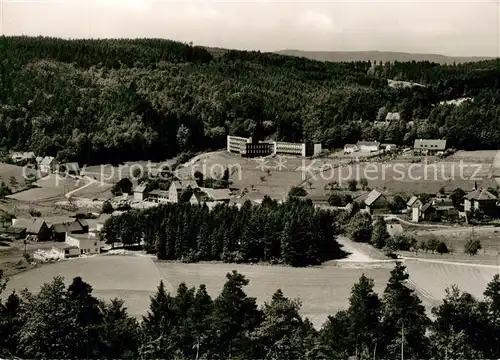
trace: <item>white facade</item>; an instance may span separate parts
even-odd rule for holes
[[[77,237],[70,235],[66,235],[66,241],[65,241],[68,245],[77,247],[80,251],[80,255],[96,254],[100,253],[101,241],[97,237],[93,237],[87,236]]]
[[[274,154],[293,155],[302,156],[306,157],[306,144],[304,143],[300,143],[278,142],[273,142],[274,146]]]
[[[420,208],[416,207],[415,207],[413,208],[412,209],[412,221],[418,223],[420,218]]]
[[[230,152],[234,152],[239,153],[241,152],[241,148],[245,146],[246,143],[250,143],[251,142],[251,138],[247,138],[232,136],[227,136],[227,151]]]

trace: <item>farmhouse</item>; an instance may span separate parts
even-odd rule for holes
[[[200,205],[204,203],[205,201],[203,194],[204,193],[202,193],[198,191],[194,191],[190,199],[189,198],[189,203],[193,205]]]
[[[376,142],[359,141],[356,145],[360,152],[375,152],[380,150],[380,143],[375,141]]]
[[[256,190],[251,190],[253,191],[243,193],[239,196],[234,197],[229,201],[229,205],[234,205],[238,207],[239,208],[248,201],[253,205],[259,205],[261,204],[263,200],[265,195],[263,195],[260,191]]]
[[[467,194],[464,199],[464,209],[466,212],[480,209],[484,211],[485,213],[496,210],[497,206],[497,197],[483,188],[479,188]]]
[[[39,165],[40,171],[46,173],[50,173],[54,171],[56,169],[57,163],[54,157],[50,156],[45,156],[42,160]]]
[[[64,164],[65,169],[67,174],[73,175],[77,176],[80,175],[80,168],[78,163],[74,162],[72,162]]]
[[[140,184],[134,188],[134,201],[144,201],[147,196],[146,185],[144,184]]]
[[[115,195],[129,194],[133,192],[133,184],[131,180],[127,178],[121,178],[114,186]]]
[[[12,219],[12,228],[21,229],[26,229],[27,240],[36,241],[49,241],[52,237],[52,232],[49,226],[43,220],[32,218],[34,219]]]
[[[10,226],[5,230],[6,234],[16,239],[25,239],[27,234],[26,231],[28,230],[25,228],[18,228]]]
[[[51,230],[53,234],[52,236],[55,241],[65,241],[66,233],[75,234],[84,234],[88,232],[88,224],[83,220],[71,218],[66,218],[62,217],[60,218],[45,218],[41,219],[48,225]]]
[[[416,139],[414,143],[414,150],[419,152],[423,154],[427,154],[431,155],[436,154],[439,152],[443,152],[446,148],[446,140],[432,139]]]
[[[408,212],[411,212],[413,208],[421,208],[423,204],[422,203],[420,199],[416,196],[412,196],[408,201],[407,204],[407,208]]]
[[[88,235],[78,235],[70,234],[72,235],[67,234],[65,241],[67,245],[73,246],[79,249],[81,255],[97,254],[100,253],[103,243],[96,238],[92,237]]]
[[[388,212],[389,208],[389,202],[386,196],[380,192],[376,190],[372,190],[369,194],[365,200],[366,209],[370,213],[381,213]]]
[[[358,151],[359,151],[359,149],[356,144],[346,144],[344,147],[344,154],[347,154],[352,153]]]
[[[181,194],[183,191],[191,189],[191,190],[198,189],[199,187],[195,180],[175,180],[174,182],[173,180],[168,191],[169,195],[168,196],[169,201],[172,202],[177,203]]]
[[[161,190],[154,190],[149,193],[148,200],[160,203],[163,203],[168,202],[169,198],[169,191]]]

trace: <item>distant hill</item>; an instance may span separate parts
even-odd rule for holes
[[[408,61],[428,61],[442,64],[446,64],[472,62],[484,60],[491,60],[491,57],[455,57],[436,54],[422,54],[397,52],[375,51],[305,51],[288,49],[277,51],[274,53],[285,55],[308,58],[313,60],[335,62],[364,61],[380,61],[384,62],[389,61],[397,61],[401,62]]]

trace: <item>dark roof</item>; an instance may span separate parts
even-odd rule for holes
[[[432,139],[416,139],[414,142],[414,149],[424,149],[437,150],[444,151],[446,148],[446,140]]]
[[[27,233],[32,234],[38,234],[41,230],[44,225],[47,226],[47,224],[42,220],[34,218],[30,219],[16,219],[16,223],[11,226],[14,228],[19,228],[26,229]]]
[[[78,231],[82,231],[83,229],[82,225],[77,221],[76,220],[72,222],[58,223],[54,224],[53,227],[53,231],[57,233],[71,232]]]
[[[434,209],[432,205],[432,201],[430,201],[428,202],[422,206],[421,211],[424,212],[429,211],[427,210],[432,210]]]
[[[372,205],[372,204],[382,196],[386,197],[382,194],[382,193],[376,190],[372,190],[369,194],[367,198],[365,200],[365,204],[368,206]]]
[[[77,220],[83,228],[84,227],[88,227],[89,225],[87,221],[85,220],[87,219],[77,219]]]
[[[473,191],[469,193],[465,196],[466,199],[471,200],[479,201],[492,200],[497,200],[497,197],[488,191],[482,188]]]
[[[11,234],[20,234],[28,229],[25,228],[19,228],[11,226],[10,227],[6,229],[6,233]]]

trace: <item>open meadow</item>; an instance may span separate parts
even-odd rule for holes
[[[66,282],[70,282],[73,277],[80,276],[92,285],[96,296],[107,299],[118,297],[123,299],[131,315],[138,316],[145,314],[149,305],[149,296],[154,293],[162,278],[168,291],[175,291],[178,285],[184,281],[190,286],[205,284],[212,297],[217,296],[225,281],[225,274],[235,269],[249,278],[250,283],[246,290],[249,295],[257,298],[259,304],[270,300],[272,295],[280,287],[286,296],[292,298],[299,298],[303,301],[302,313],[313,321],[316,326],[320,326],[328,316],[348,307],[348,299],[352,285],[357,282],[362,273],[374,278],[377,292],[383,292],[392,264],[371,265],[368,269],[343,267],[330,265],[302,269],[286,267],[258,265],[216,264],[190,264],[159,262],[144,256],[97,256],[44,265],[37,269],[24,272],[11,277],[4,296],[14,289],[19,290],[26,288],[34,292],[38,291],[42,284],[50,281],[55,276],[64,276]]]
[[[64,194],[85,184],[83,181],[70,177],[64,177],[56,174],[52,174],[38,180],[34,183],[37,187],[8,196],[9,198],[25,202],[35,203],[64,198]]]
[[[26,168],[20,166],[9,164],[4,163],[0,163],[0,182],[2,181],[14,192],[20,191],[27,187],[26,179],[33,179],[37,177],[36,170],[34,170],[26,167]]]
[[[444,298],[446,294],[445,290],[453,285],[457,285],[460,290],[467,292],[481,300],[487,284],[493,279],[494,275],[500,273],[500,266],[496,265],[473,265],[456,262],[441,262],[438,260],[406,260],[405,264],[410,275],[411,282],[419,292],[420,296],[436,302]]]

